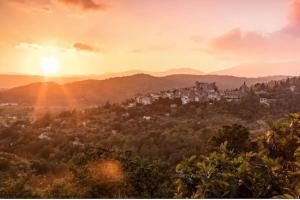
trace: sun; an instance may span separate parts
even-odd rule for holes
[[[59,70],[59,62],[57,58],[52,56],[48,56],[50,57],[45,57],[41,59],[40,66],[40,67],[42,71],[45,75],[54,75],[58,74]]]

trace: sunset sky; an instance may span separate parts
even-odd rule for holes
[[[39,74],[45,73],[76,74],[98,74],[110,72],[118,72],[136,69],[141,70],[161,71],[173,68],[189,67],[206,72],[215,71],[243,63],[263,61],[268,62],[297,61],[300,57],[300,0],[157,0],[0,0],[0,73],[16,73]]]

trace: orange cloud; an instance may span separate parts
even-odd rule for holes
[[[51,45],[45,46],[35,43],[24,42],[20,42],[14,47],[17,49],[36,50],[49,50],[63,52],[68,52],[76,50],[78,52],[83,51],[81,52],[94,53],[98,53],[99,51],[97,48],[85,43],[83,43],[77,42],[73,44],[71,48],[70,47],[52,46]]]
[[[35,0],[9,0],[11,1],[4,2],[14,7],[22,10],[28,12],[40,12],[40,11],[50,14],[48,13],[52,13],[51,5],[51,1],[49,0],[39,0],[41,1]],[[2,3],[1,1],[0,5]]]
[[[67,6],[70,7],[78,8],[82,10],[105,10],[107,7],[107,5],[103,3],[97,3],[93,0],[55,0],[55,1]],[[43,11],[47,12],[51,12],[51,10],[49,6],[52,5],[54,0],[10,0],[9,3],[17,4],[22,6],[24,8],[37,8]]]
[[[77,42],[78,43],[74,43],[73,46],[76,50],[83,51],[92,52],[96,52],[100,51],[96,48],[88,44]]]
[[[92,0],[57,0],[57,1],[62,3],[68,6],[77,7],[83,10],[105,10],[107,7],[107,5],[102,3],[96,3]]]

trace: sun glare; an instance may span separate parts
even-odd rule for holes
[[[54,75],[58,73],[59,71],[59,62],[57,58],[55,57],[46,57],[42,59],[40,65],[42,72],[46,75]]]

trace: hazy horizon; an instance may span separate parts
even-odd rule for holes
[[[24,73],[12,72],[0,73],[0,76],[33,76],[54,78],[83,77],[89,77],[93,76],[95,77],[99,76],[99,77],[103,76],[108,78],[112,78],[118,76],[129,76],[137,74],[145,74],[153,76],[164,76],[180,74],[185,75],[204,75],[227,76],[233,76],[237,77],[256,78],[262,77],[281,76],[296,76],[300,75],[300,74],[288,73],[261,74],[257,73],[257,75],[236,75],[231,73],[227,73],[227,72],[234,71],[239,65],[237,66],[230,67],[222,69],[221,69],[217,71],[207,72],[199,70],[195,68],[189,67],[175,68],[171,68],[164,70],[153,71],[147,70],[131,69],[124,71],[117,71],[119,72],[110,71],[102,73],[92,74],[94,73],[86,74],[61,74],[63,73],[55,74],[50,74],[46,75],[41,73]],[[300,62],[299,65],[300,67]]]

